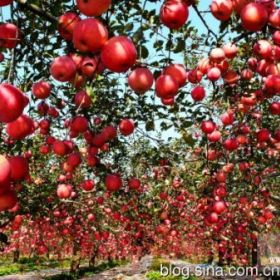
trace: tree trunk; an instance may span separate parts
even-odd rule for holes
[[[19,261],[20,253],[20,252],[17,248],[13,253],[13,262],[16,263]]]
[[[96,260],[96,256],[94,255],[92,255],[89,261],[89,266],[91,267],[95,267]]]
[[[80,251],[79,244],[75,242],[74,241],[73,250],[73,255],[70,266],[70,272],[72,273],[76,273],[78,271],[80,264],[81,258],[80,253],[79,249]]]
[[[257,237],[254,241],[253,239],[253,244],[251,253],[252,257],[252,266],[259,266],[261,265],[259,251],[258,245],[258,241]]]

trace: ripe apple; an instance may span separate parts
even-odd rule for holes
[[[76,74],[76,66],[73,60],[68,56],[62,56],[55,58],[55,59],[52,63],[50,68],[50,72],[54,79],[55,79],[61,82],[64,82],[73,80]]]
[[[162,6],[160,12],[160,19],[163,24],[171,29],[178,29],[182,27],[186,22],[189,14],[188,7],[184,1],[176,0],[167,0]]]
[[[74,29],[77,24],[81,19],[76,12],[66,12],[66,13],[60,16],[58,20],[58,30],[61,37],[68,41],[72,41],[73,37],[73,33]]]
[[[258,40],[256,44],[255,42],[253,49],[254,53],[266,59],[271,57],[272,55],[272,46],[269,41],[265,40]]]
[[[249,3],[242,9],[241,14],[241,19],[242,25],[246,30],[251,31],[260,31],[267,24],[268,18],[268,13],[266,9],[262,4],[256,3]]]
[[[209,55],[211,61],[217,63],[218,63],[222,62],[225,58],[226,57],[223,48],[215,48],[211,50],[210,55],[210,57]]]
[[[76,0],[77,4],[77,8],[79,9],[81,13],[89,17],[93,16],[94,17],[100,16],[101,15],[109,9],[112,0]]]
[[[202,121],[201,125],[201,129],[205,134],[209,134],[213,132],[216,128],[216,124],[212,121],[211,120],[207,121]]]
[[[234,115],[233,111],[229,110],[228,111],[221,115],[220,118],[224,126],[232,125],[234,121]]]
[[[280,26],[280,9],[275,9],[277,10],[272,11],[269,16],[269,24],[275,28],[277,28],[277,30]]]
[[[105,44],[108,39],[108,33],[107,29],[99,20],[92,18],[88,18],[80,21],[76,24],[74,29],[73,36],[73,43],[75,48],[82,52],[99,52]]]
[[[148,68],[140,67],[135,69],[130,73],[130,74],[128,78],[128,83],[132,90],[139,94],[143,94],[149,90],[150,90],[153,84],[154,80],[153,74],[151,72]]]
[[[267,142],[270,138],[270,133],[268,129],[264,128],[262,129],[260,129],[257,133],[256,135],[258,143],[259,142]]]
[[[113,139],[117,136],[117,128],[111,125],[108,125],[110,126],[105,126],[107,127],[103,128],[101,133],[107,141],[109,141]]]
[[[135,178],[131,178],[130,180],[129,178],[128,185],[130,189],[138,190],[139,189],[141,185],[141,181],[139,179]]]
[[[75,105],[78,107],[86,109],[91,107],[92,103],[92,101],[90,97],[89,96],[86,91],[80,91],[76,93],[74,99]]]
[[[61,199],[66,199],[71,197],[72,190],[72,186],[71,185],[61,184],[59,186],[58,184],[57,191],[57,196]]]
[[[122,186],[122,181],[119,175],[117,174],[108,174],[105,179],[105,185],[108,191],[112,192],[113,191],[118,191]]]
[[[127,136],[133,133],[135,126],[134,127],[134,122],[132,120],[128,119],[123,119],[119,124],[119,129],[122,135]]]
[[[53,143],[52,148],[53,148],[53,152],[57,155],[64,156],[67,152],[67,148],[64,142],[59,140],[55,140]]]
[[[79,133],[84,133],[88,128],[88,121],[85,117],[81,116],[77,116],[72,119],[70,126],[71,131],[73,131]]]
[[[93,180],[86,180],[81,183],[81,187],[86,191],[90,191],[93,190],[95,184]]]
[[[207,73],[207,77],[209,80],[213,82],[218,80],[221,76],[221,70],[217,67],[212,67],[214,68],[210,68]]]
[[[11,171],[11,168],[10,163],[6,157],[2,155],[0,155],[0,194],[5,190],[9,187]]]
[[[105,67],[114,72],[125,72],[135,64],[137,57],[137,52],[135,47],[132,41],[128,38],[124,36],[116,36],[109,39],[103,48],[101,52],[101,60]]]
[[[207,218],[208,222],[212,223],[213,224],[218,222],[219,220],[218,214],[214,212],[210,213],[210,214]]]
[[[158,97],[166,99],[167,98],[171,98],[175,96],[178,93],[179,85],[176,79],[173,78],[173,76],[164,74],[158,77],[155,84],[155,88],[156,94]]]
[[[25,102],[23,94],[19,89],[9,84],[1,84],[0,87],[0,122],[8,123],[14,121],[21,115],[23,111],[25,106]]]
[[[5,6],[7,5],[12,4],[13,0],[0,0],[0,7]]]
[[[32,87],[32,92],[35,97],[39,99],[45,99],[50,96],[51,90],[51,85],[47,82],[43,81],[39,81],[39,82],[34,83]]]
[[[226,139],[223,143],[224,148],[229,151],[232,151],[237,149],[239,145],[239,144],[235,138],[228,138],[230,139]]]
[[[223,213],[226,209],[227,208],[225,202],[223,201],[216,201],[213,206],[213,211],[218,214],[219,214]]]
[[[162,104],[167,106],[171,106],[175,104],[175,98],[173,97],[169,97],[171,98],[161,98],[161,100]]]
[[[238,74],[238,73],[233,70],[231,70],[231,69],[227,71],[223,76],[223,78],[225,83],[233,86],[234,85],[238,82],[240,78]]]
[[[163,70],[163,74],[172,76],[177,82],[179,86],[179,87],[183,87],[185,84],[187,80],[187,72],[185,68],[182,64],[173,64],[168,66]]]
[[[11,168],[11,179],[14,181],[21,181],[25,179],[29,174],[29,164],[27,159],[21,156],[14,156],[10,158],[9,159],[9,160]]]
[[[0,195],[0,211],[4,211],[12,208],[16,205],[17,201],[17,197],[15,192],[11,190],[9,190],[4,193]]]
[[[66,162],[68,162],[66,163],[72,167],[76,167],[78,166],[82,163],[82,159],[81,156],[79,152],[72,152],[72,153],[68,155],[67,160]]]
[[[229,59],[234,59],[232,58],[236,57],[237,53],[238,53],[238,49],[236,45],[231,43],[229,43],[227,44],[222,47],[225,54],[225,57]]]
[[[212,133],[208,134],[207,135],[208,140],[211,142],[218,142],[221,138],[221,132],[216,130],[215,129]]]
[[[34,122],[31,118],[26,115],[22,115],[14,121],[7,124],[6,131],[8,135],[11,139],[18,140],[20,140],[26,137],[31,134],[35,131],[35,127]]]
[[[244,7],[248,4],[254,1],[252,0],[232,0],[234,11],[239,15]]]
[[[269,108],[270,112],[274,115],[280,115],[280,102],[274,102],[270,104]]]
[[[96,57],[91,57],[88,56],[84,57],[83,61],[82,61],[80,69],[82,73],[86,76],[90,78],[94,78],[93,77],[97,69],[98,61]]]
[[[225,21],[229,20],[233,11],[233,5],[232,0],[213,0],[211,4],[210,9],[214,17],[218,19],[218,20]]]
[[[194,88],[191,92],[191,97],[192,97],[194,101],[202,101],[205,97],[206,93],[205,95],[205,90],[202,86],[198,86]]]
[[[20,31],[17,26],[11,23],[3,23],[5,24],[0,24],[0,47],[7,48],[11,49],[16,47],[20,40]]]

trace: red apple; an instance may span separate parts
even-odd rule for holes
[[[59,140],[55,140],[52,146],[53,150],[53,152],[57,155],[64,156],[67,152],[67,148],[64,142]]]
[[[166,99],[167,98],[171,98],[175,96],[178,93],[179,85],[176,79],[172,78],[174,77],[170,75],[162,75],[158,77],[155,84],[155,88],[156,94],[158,97]]]
[[[267,142],[270,138],[270,133],[268,129],[264,128],[262,129],[260,129],[257,133],[256,138],[257,136],[257,141],[260,142]]]
[[[130,73],[130,74],[128,78],[128,83],[132,90],[139,94],[142,94],[151,89],[152,85],[153,85],[154,79],[153,75],[149,69],[147,68],[140,67],[135,69]]]
[[[16,205],[17,201],[17,197],[14,191],[9,190],[4,193],[0,195],[0,211],[4,211],[12,208]]]
[[[88,128],[88,121],[85,117],[81,116],[77,116],[72,119],[70,126],[71,131],[73,131],[79,133],[84,133]]]
[[[6,131],[10,138],[16,140],[20,140],[26,137],[31,134],[35,131],[35,127],[34,122],[31,118],[26,115],[22,115],[14,121],[7,124]]]
[[[210,55],[210,60],[213,62],[218,63],[222,62],[225,58],[225,53],[223,49],[224,48],[215,48],[211,50]]]
[[[163,24],[171,29],[178,29],[182,27],[186,22],[189,14],[188,7],[184,1],[176,0],[167,0],[162,6],[160,12],[160,19]]]
[[[258,42],[254,44],[253,50],[255,54],[256,54],[266,59],[271,57],[272,55],[272,46],[269,41],[265,40],[258,40]]]
[[[135,126],[134,127],[134,122],[132,120],[128,119],[123,119],[119,124],[119,129],[122,135],[127,136],[133,133]]]
[[[21,156],[16,156],[9,158],[9,160],[11,168],[11,179],[14,181],[21,181],[25,179],[29,174],[29,164],[27,159]]]
[[[221,132],[220,132],[216,130],[215,129],[212,133],[208,134],[207,135],[208,140],[211,142],[218,142],[221,138]]]
[[[163,70],[163,74],[172,76],[177,82],[179,86],[179,87],[183,87],[185,84],[187,80],[187,75],[188,77],[185,67],[181,64],[173,64],[168,66]]]
[[[71,185],[61,184],[59,186],[58,184],[57,191],[57,196],[61,199],[66,199],[71,197],[72,190],[72,186]]]
[[[130,189],[138,190],[140,188],[141,184],[140,180],[136,178],[131,178],[130,180],[129,178],[128,185]]]
[[[238,49],[236,45],[231,43],[229,43],[227,44],[222,47],[225,54],[225,57],[229,59],[234,59],[232,58],[236,57],[237,53],[238,53]]]
[[[280,102],[274,102],[270,104],[269,108],[270,112],[274,115],[280,115]]]
[[[73,36],[73,43],[75,48],[82,52],[99,52],[105,44],[108,39],[108,33],[107,29],[99,20],[92,18],[86,18],[88,19],[84,19],[77,23],[74,29]]]
[[[234,113],[230,110],[228,110],[228,111],[220,116],[221,122],[222,120],[223,125],[227,126],[228,125],[232,125],[234,121]]]
[[[217,213],[213,212],[207,217],[207,220],[211,223],[217,223],[219,221],[219,217],[218,217]]]
[[[19,89],[11,85],[7,84],[1,84],[0,87],[0,122],[8,123],[13,121],[17,119],[22,113],[24,109],[25,105],[25,102],[23,94]]]
[[[173,106],[175,103],[175,98],[173,97],[169,97],[171,98],[161,98],[161,101],[163,105],[169,106]]]
[[[192,97],[194,101],[202,101],[205,97],[205,89],[203,87],[199,86],[195,87],[191,92],[191,97]]]
[[[213,211],[218,214],[219,214],[223,213],[226,209],[227,208],[225,202],[223,201],[216,201],[213,206]]]
[[[67,160],[66,162],[68,162],[66,163],[72,167],[76,167],[78,166],[82,163],[82,159],[81,156],[79,152],[72,152],[72,153],[68,155]]]
[[[81,11],[80,12],[87,16],[91,17],[91,16],[95,17],[99,16],[108,10],[111,4],[111,0],[76,0],[77,4],[77,8]]]
[[[93,190],[95,184],[93,180],[86,180],[81,183],[81,187],[86,191],[90,191]]]
[[[110,174],[106,176],[105,181],[105,185],[108,191],[112,192],[113,191],[118,191],[122,186],[122,181],[119,175],[117,174]]]
[[[201,129],[204,133],[209,134],[213,132],[216,128],[216,124],[212,121],[211,120],[207,121],[202,121],[201,128]]]
[[[39,82],[34,83],[32,87],[32,92],[35,97],[39,99],[45,99],[50,95],[51,91],[51,85],[47,82],[43,81],[39,81]]]
[[[279,9],[272,11],[269,16],[269,24],[275,28],[279,29],[280,25],[280,9]]]
[[[0,7],[5,6],[7,5],[12,4],[13,0],[0,0]]]
[[[75,27],[80,20],[81,20],[77,13],[73,12],[66,12],[66,13],[60,16],[58,20],[58,32],[60,33],[61,37],[68,41],[72,41],[73,37],[73,32]]]
[[[242,25],[246,30],[251,31],[260,31],[267,24],[268,18],[268,13],[266,9],[262,4],[256,3],[249,3],[242,9],[241,14],[241,19]]]
[[[90,97],[89,96],[86,91],[79,91],[81,92],[77,92],[75,95],[74,101],[77,107],[84,108],[86,109],[91,107],[92,103],[92,101]]]
[[[55,58],[55,59],[51,65],[50,72],[54,79],[55,79],[61,82],[64,82],[73,80],[76,74],[76,66],[73,60],[68,56],[62,56]]]
[[[86,56],[83,60],[80,68],[81,72],[86,76],[90,78],[94,78],[93,77],[97,69],[98,61],[96,57],[92,57]]]
[[[9,187],[11,171],[11,168],[10,163],[6,157],[2,155],[0,155],[0,194]]]
[[[229,138],[231,139],[226,139],[223,143],[224,148],[229,151],[232,151],[237,149],[239,145],[238,141],[234,138]]]
[[[3,23],[5,24],[0,24],[0,47],[7,48],[12,49],[10,48],[15,48],[18,43],[19,43],[20,39],[20,31],[17,26],[11,23]]]
[[[218,20],[225,21],[229,20],[233,11],[233,4],[231,0],[213,0],[211,4],[210,9],[214,17],[218,19]]]
[[[221,76],[221,70],[217,67],[212,67],[214,68],[210,68],[207,73],[207,77],[209,80],[213,82],[218,80]]]
[[[137,57],[137,52],[135,47],[132,41],[128,38],[124,36],[116,36],[109,39],[103,48],[101,54],[101,60],[105,67],[114,72],[125,72],[135,64]]]

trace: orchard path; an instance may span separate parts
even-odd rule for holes
[[[145,256],[139,262],[135,263],[131,263],[127,265],[119,267],[116,267],[93,276],[81,278],[83,280],[124,280],[140,280],[145,279],[145,274],[148,270],[152,262],[153,258],[152,256]],[[63,273],[67,273],[68,270],[56,269],[48,269],[44,270],[33,272],[22,274],[23,275],[18,274],[0,277],[1,280],[43,280],[45,277],[56,276]]]

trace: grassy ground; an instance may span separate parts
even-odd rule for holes
[[[146,277],[148,280],[183,280],[187,279],[181,276],[167,276],[165,277],[160,274],[161,267],[165,267],[169,268],[170,267],[170,263],[166,260],[162,258],[154,258],[154,259],[151,265],[150,270],[151,271],[147,272]],[[199,279],[193,276],[189,276],[188,280],[197,280]],[[174,265],[171,265],[171,269],[173,266]]]
[[[36,257],[38,258],[22,258],[16,263],[12,263],[11,259],[0,259],[0,276],[15,274],[21,274],[30,272],[50,269],[67,270],[70,268],[70,260],[68,259],[62,260],[64,261],[49,260],[42,258]],[[114,261],[110,262],[106,262],[99,264],[94,267],[89,267],[87,262],[81,262],[81,267],[77,275],[72,275],[64,273],[56,276],[46,277],[47,280],[60,280],[64,279],[67,280],[78,279],[81,277],[91,276],[114,267],[126,264],[126,262],[122,261]]]

